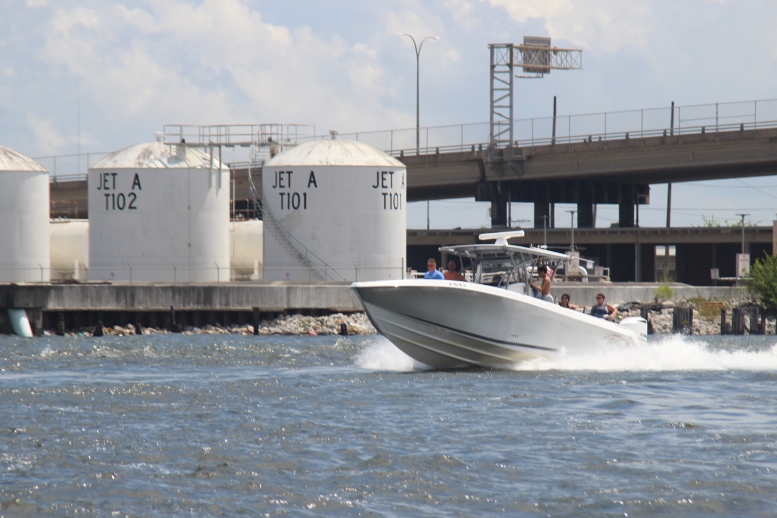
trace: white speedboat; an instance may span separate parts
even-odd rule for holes
[[[554,267],[570,260],[569,256],[541,248],[510,245],[506,239],[523,236],[523,231],[481,234],[480,239],[496,239],[496,243],[442,247],[441,252],[469,260],[473,282],[414,279],[410,280],[355,282],[350,287],[357,293],[373,325],[397,347],[415,360],[439,369],[473,366],[497,367],[542,357],[552,357],[564,351],[573,353],[583,351],[604,342],[614,342],[629,345],[647,341],[647,322],[640,317],[631,317],[616,323],[571,310],[533,297],[529,285],[532,273],[539,263]]]

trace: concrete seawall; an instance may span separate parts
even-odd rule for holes
[[[280,313],[300,313],[318,315],[333,313],[349,313],[363,311],[359,300],[346,283],[308,284],[266,284],[234,283],[202,284],[89,283],[71,284],[22,283],[0,285],[0,333],[11,333],[6,308],[25,309],[35,333],[61,326],[71,330],[103,323],[108,326],[134,324],[150,327],[170,328],[173,324],[201,326],[208,324],[239,324],[254,323],[257,319],[276,316]],[[613,304],[635,301],[651,302],[655,296],[658,284],[600,284],[556,283],[552,289],[556,299],[563,292],[570,293],[573,303],[591,305],[597,292],[606,293],[607,301]],[[743,287],[696,287],[684,285],[672,285],[675,299],[701,298],[724,300],[747,297]]]
[[[169,327],[173,324],[203,325],[217,323],[251,323],[258,318],[285,312],[298,312],[310,314],[343,313],[363,311],[358,299],[347,284],[306,285],[294,284],[240,284],[236,283],[202,284],[85,283],[79,284],[58,284],[31,283],[27,284],[0,284],[0,333],[10,333],[5,308],[25,309],[37,335],[45,328],[54,328],[61,320],[67,329],[96,325],[100,321],[109,326],[139,323],[146,327]]]

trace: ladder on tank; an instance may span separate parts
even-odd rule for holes
[[[303,245],[295,238],[267,211],[263,213],[263,229],[275,238],[276,241],[301,265],[309,269],[318,280],[346,281],[348,280]],[[317,260],[322,265],[316,265],[311,261],[311,257]],[[304,252],[304,253],[293,244],[292,239]]]
[[[255,210],[262,220],[264,231],[272,235],[288,254],[304,267],[308,268],[318,280],[334,280],[346,281],[346,279],[298,241],[275,219],[269,211],[263,211],[264,199],[259,195],[253,180],[253,171],[255,167],[261,170],[265,161],[272,156],[279,150],[271,144],[268,149],[267,143],[280,140],[276,137],[278,129],[271,125],[262,125],[261,130],[256,136],[256,141],[251,147],[248,169],[248,178],[249,190]],[[322,266],[318,266],[311,261],[310,256],[321,262]],[[295,246],[292,240],[296,242],[299,247]],[[282,144],[278,146],[282,151]],[[337,275],[338,279],[333,274]]]

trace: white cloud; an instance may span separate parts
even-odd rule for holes
[[[65,140],[54,128],[51,120],[41,118],[35,115],[29,115],[27,118],[27,123],[37,140],[36,147],[39,153],[47,155],[62,153],[65,148]]]
[[[653,29],[654,18],[648,3],[643,1],[603,0],[592,2],[584,2],[569,0],[487,0],[490,4],[504,8],[513,20],[523,24],[532,19],[541,19],[552,40],[563,39],[599,54],[615,53],[625,47],[644,48],[648,46],[649,35]]]
[[[103,9],[83,8],[57,11],[42,56],[51,64],[64,66],[79,77],[83,85],[105,109],[110,109],[129,117],[138,117],[150,112],[174,122],[186,118],[204,123],[263,122],[269,117],[276,121],[282,117],[304,123],[309,114],[323,113],[338,126],[353,117],[386,123],[378,105],[373,114],[368,107],[389,91],[384,81],[385,72],[378,60],[378,51],[366,43],[349,44],[340,37],[321,38],[310,27],[302,26],[293,30],[264,22],[260,13],[250,11],[243,2],[206,0],[200,4],[170,1],[152,4],[148,11],[113,5]],[[368,101],[368,106],[354,107],[353,96]]]
[[[470,28],[476,25],[478,21],[477,16],[477,10],[475,4],[470,0],[445,0],[444,5],[450,10],[453,17],[466,28]]]

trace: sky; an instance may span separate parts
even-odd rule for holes
[[[698,110],[708,114],[717,102],[722,112],[777,121],[777,2],[768,0],[185,0],[0,0],[0,124],[0,144],[35,158],[58,174],[82,173],[101,154],[151,140],[165,125],[294,124],[323,136],[335,128],[345,135],[374,133],[381,145],[389,135],[414,138],[416,111],[416,56],[412,41],[398,32],[426,39],[420,53],[420,124],[423,128],[446,126],[482,127],[489,119],[489,43],[521,43],[524,36],[550,36],[553,46],[583,50],[583,69],[553,72],[540,79],[517,79],[514,118],[534,121],[539,129],[551,114],[555,95],[560,121],[598,121],[597,116],[581,116],[607,112],[610,130],[617,119],[639,125],[644,116],[665,119],[672,101],[690,121]],[[739,213],[748,213],[746,224],[771,225],[777,211],[777,176],[673,184],[671,226],[704,226],[710,221],[725,224],[740,220]],[[408,204],[408,228],[489,227],[488,204],[462,199]],[[649,205],[640,207],[639,220],[642,227],[666,225],[667,186],[653,185]],[[532,205],[512,205],[513,226],[531,227]],[[597,209],[597,227],[605,227],[617,221],[617,206],[603,205]],[[557,227],[568,226],[570,205],[556,205]]]

